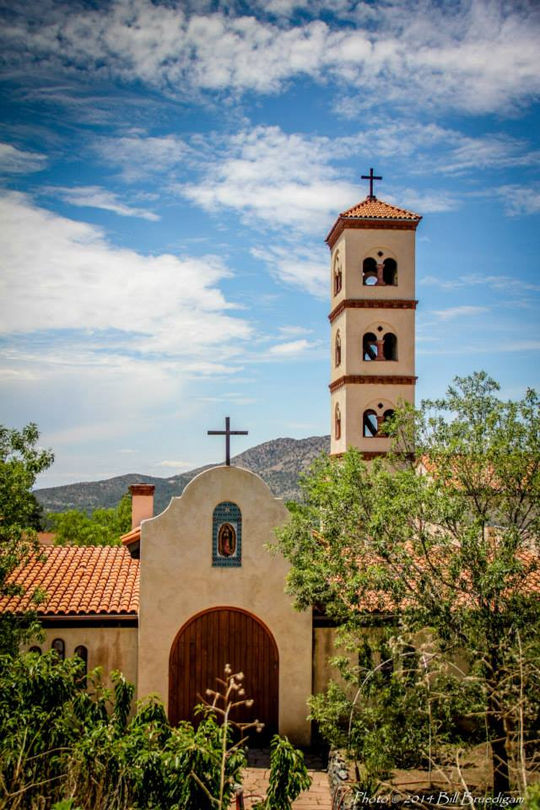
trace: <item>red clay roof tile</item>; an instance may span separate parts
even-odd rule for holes
[[[419,221],[423,218],[417,214],[379,200],[375,197],[367,197],[365,200],[348,209],[340,214],[340,217],[349,218],[375,219],[392,220],[404,220]]]
[[[21,585],[25,592],[23,596],[3,597],[0,601],[0,612],[20,613],[32,608],[31,598],[37,587],[46,592],[48,598],[36,608],[39,616],[64,615],[115,615],[122,614],[137,615],[139,606],[139,560],[133,559],[125,547],[105,547],[52,547],[43,550],[43,562],[33,556],[27,565],[16,570],[9,580]]]

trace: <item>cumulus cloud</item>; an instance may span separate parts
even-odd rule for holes
[[[344,177],[340,162],[356,154],[402,162],[409,173],[412,164],[418,173],[447,175],[496,166],[522,166],[534,163],[535,155],[526,141],[497,134],[480,135],[475,138],[449,128],[406,121],[384,123],[375,119],[366,130],[348,136],[328,137],[285,132],[278,126],[259,126],[221,138],[215,149],[210,148],[211,137],[199,141],[202,152],[198,165],[201,174],[196,182],[171,184],[171,189],[212,213],[221,208],[239,211],[247,222],[256,218],[259,226],[317,233],[329,228],[336,213],[357,202],[363,191]],[[384,183],[381,195],[386,201],[409,207],[424,214],[450,211],[460,206],[459,195],[444,189],[390,187],[388,192]],[[513,213],[534,205],[534,195],[524,193],[513,197],[523,202],[514,204]]]
[[[153,212],[143,209],[126,205],[119,200],[117,194],[99,186],[59,187],[50,186],[43,189],[44,193],[55,195],[72,205],[80,207],[91,207],[113,212],[121,216],[141,218],[151,221],[157,221],[161,218]]]
[[[359,193],[355,186],[340,179],[337,171],[329,163],[333,145],[337,150],[346,148],[342,144],[334,143],[329,138],[285,133],[278,127],[260,126],[250,130],[244,130],[231,137],[225,145],[224,157],[210,164],[199,183],[175,185],[176,191],[207,210],[212,211],[218,207],[235,209],[243,213],[246,218],[256,217],[260,223],[272,227],[288,226],[294,230],[319,232],[328,225],[331,214],[356,201]]]
[[[0,172],[7,174],[20,174],[31,173],[43,170],[46,166],[47,162],[47,156],[40,153],[22,150],[8,143],[0,143]]]
[[[71,72],[86,70],[101,78],[113,77],[126,83],[141,82],[177,95],[197,91],[233,91],[278,92],[292,78],[307,76],[318,82],[333,79],[353,88],[363,107],[378,104],[381,99],[400,105],[442,106],[482,113],[511,108],[529,102],[540,90],[540,77],[537,70],[538,10],[530,3],[507,4],[501,0],[465,0],[449,4],[396,0],[375,5],[316,2],[311,11],[304,1],[272,0],[269,10],[278,18],[268,18],[261,3],[249,17],[232,3],[227,13],[178,2],[157,5],[149,0],[117,0],[94,9],[74,3],[23,5],[24,13],[12,15],[4,29],[4,48],[11,70],[23,69],[28,59],[38,62],[43,70]],[[294,22],[293,9],[303,8],[305,23]],[[340,17],[350,24],[339,25]]]
[[[231,342],[246,339],[250,333],[249,323],[230,314],[231,307],[217,285],[230,273],[219,257],[181,258],[170,254],[144,255],[131,250],[117,248],[109,243],[100,229],[88,224],[61,217],[35,205],[21,193],[7,193],[0,199],[0,209],[4,226],[2,230],[2,333],[7,334],[70,331],[79,335],[84,330],[86,344],[95,345],[96,350],[147,356],[185,357],[191,362],[218,362],[226,356]]]

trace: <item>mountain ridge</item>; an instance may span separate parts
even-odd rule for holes
[[[154,484],[156,488],[154,512],[158,514],[166,508],[171,498],[180,495],[187,484],[197,475],[220,464],[208,464],[180,474],[163,478],[135,473],[130,473],[94,482],[82,482],[60,486],[36,489],[34,493],[45,512],[59,512],[74,509],[91,512],[98,508],[115,506],[126,492],[131,484],[142,483]],[[231,458],[232,466],[243,467],[259,475],[267,484],[275,496],[288,500],[298,500],[300,496],[299,475],[306,470],[317,456],[324,452],[328,453],[330,448],[330,436],[313,436],[303,439],[283,437],[259,444]]]

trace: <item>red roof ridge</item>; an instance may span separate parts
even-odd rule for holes
[[[344,211],[338,216],[349,218],[376,219],[399,219],[420,221],[422,216],[414,212],[412,212],[381,200],[374,196],[368,196],[366,199]]]

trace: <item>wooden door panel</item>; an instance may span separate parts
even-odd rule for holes
[[[225,665],[229,663],[234,672],[244,672],[246,696],[255,700],[251,709],[241,708],[235,719],[244,721],[257,719],[265,724],[264,740],[278,730],[278,706],[279,668],[277,647],[272,636],[263,623],[250,614],[239,609],[226,607],[209,610],[194,617],[179,632],[171,648],[169,679],[169,718],[174,725],[181,720],[195,721],[193,710],[207,689],[216,687],[216,677],[223,677]]]

